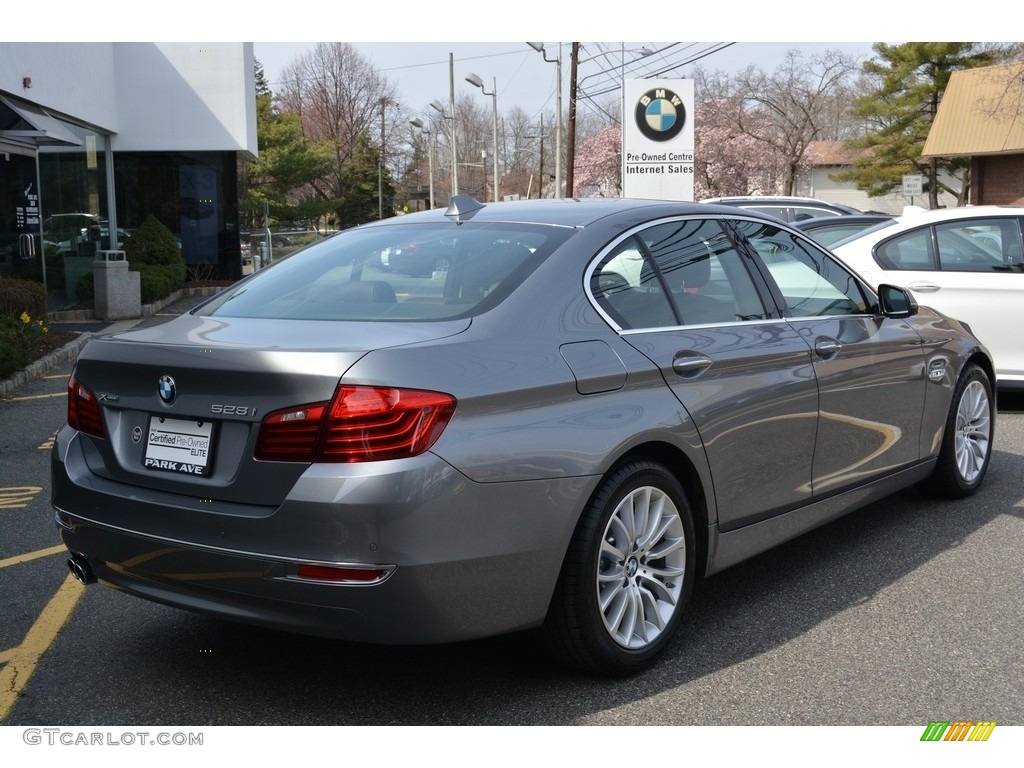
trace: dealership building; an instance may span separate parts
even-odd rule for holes
[[[0,43],[0,277],[46,278],[49,286],[64,284],[66,265],[91,262],[101,252],[112,251],[152,213],[178,238],[185,261],[220,277],[238,277],[241,272],[239,228],[239,168],[257,152],[253,43]]]

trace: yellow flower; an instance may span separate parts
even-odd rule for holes
[[[20,315],[20,319],[26,326],[31,322],[31,318],[27,312],[23,311],[24,312]]]

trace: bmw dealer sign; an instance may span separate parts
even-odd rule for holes
[[[693,201],[694,143],[693,119],[694,107],[694,87],[692,79],[625,81],[622,147],[622,197],[668,200]]]

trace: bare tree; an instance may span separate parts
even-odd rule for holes
[[[695,75],[702,98],[717,103],[716,110],[732,136],[747,136],[763,147],[763,155],[782,160],[778,190],[761,190],[791,195],[795,188],[798,174],[807,162],[807,151],[812,142],[845,136],[851,129],[847,108],[854,89],[859,62],[837,51],[829,51],[821,56],[806,60],[795,50],[788,53],[783,63],[772,74],[751,66],[733,77],[716,71],[710,74],[698,69]],[[729,115],[722,114],[723,104],[731,105]]]
[[[806,62],[797,51],[790,51],[782,65],[771,76],[756,68],[749,68],[737,77],[737,84],[745,105],[739,113],[737,126],[745,133],[766,145],[784,159],[786,165],[782,181],[782,194],[793,195],[798,169],[811,142],[828,135],[830,108],[837,98],[842,98],[844,87],[858,69],[859,64],[846,55],[833,51]]]
[[[385,164],[397,157],[397,152],[387,151],[391,141],[397,146],[400,137],[395,126],[402,126],[396,94],[396,87],[349,43],[317,43],[317,45],[294,60],[284,71],[277,98],[282,108],[299,113],[305,136],[313,142],[330,141],[334,150],[335,160],[329,173],[311,183],[318,194],[328,200],[341,200],[347,195],[351,177],[349,166],[361,155],[360,150],[368,142],[378,153],[382,152]]]

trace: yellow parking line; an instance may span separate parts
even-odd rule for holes
[[[11,402],[45,399],[60,398],[66,398],[67,393],[63,391],[56,393],[14,397],[10,398]]]
[[[0,487],[0,509],[16,509],[26,507],[33,498],[42,491],[42,487],[30,486],[20,486],[18,487]]]
[[[63,545],[59,545],[50,548],[34,551],[6,559],[0,560],[0,569],[56,554],[63,553],[67,553],[67,548]]]
[[[4,721],[10,713],[35,670],[41,657],[52,644],[84,593],[84,586],[69,575],[29,630],[20,646],[0,653],[0,662],[6,662],[0,672],[0,722]]]

